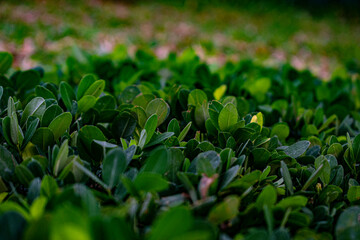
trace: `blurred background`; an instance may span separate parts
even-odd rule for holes
[[[315,75],[328,80],[334,72],[349,71],[353,68],[360,68],[360,1],[352,0],[262,0],[174,0],[170,1],[160,0],[153,1],[79,0],[34,1],[0,0],[0,51],[9,51],[15,56],[15,66],[25,69],[40,65],[54,65],[63,63],[68,56],[76,54],[82,49],[94,54],[106,54],[114,51],[120,54],[125,52],[131,56],[139,49],[151,52],[159,58],[166,58],[170,52],[181,52],[187,49],[192,49],[205,61],[214,66],[221,66],[227,61],[236,61],[244,59],[251,59],[266,65],[275,65],[288,62],[298,69],[309,68]]]

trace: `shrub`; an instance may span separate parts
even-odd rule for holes
[[[112,60],[112,56],[85,55],[81,63],[74,57],[67,59],[66,70],[47,73],[41,68],[19,71],[9,70],[13,57],[7,53],[0,53],[0,108],[1,126],[0,149],[0,239],[269,239],[333,239],[359,239],[359,211],[360,188],[358,182],[360,151],[359,83],[355,76],[336,78],[329,82],[320,81],[308,71],[297,71],[287,64],[277,69],[260,66],[248,61],[228,65],[213,71],[189,50],[179,56],[171,55],[161,62],[148,53],[139,51],[134,58]]]

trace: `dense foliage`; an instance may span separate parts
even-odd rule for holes
[[[160,61],[147,52],[139,51],[133,59],[119,53],[100,57],[82,53],[67,59],[66,66],[60,66],[46,74],[41,67],[23,71],[11,69],[12,55],[0,52],[0,116],[1,120],[0,157],[0,239],[262,239],[360,239],[360,206],[360,188],[358,180],[360,155],[360,85],[358,73],[343,73],[328,82],[320,81],[308,71],[297,71],[288,64],[276,69],[259,66],[249,60],[236,64],[228,63],[222,69],[212,70],[189,50],[180,55],[170,54],[166,60]]]

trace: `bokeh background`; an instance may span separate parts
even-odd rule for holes
[[[82,49],[91,53],[102,54],[112,53],[133,55],[137,49],[149,51],[159,58],[166,58],[170,52],[180,52],[191,49],[197,53],[201,59],[216,67],[222,65],[227,61],[237,61],[243,59],[251,59],[266,65],[275,65],[289,61],[297,69],[309,68],[315,75],[328,80],[332,74],[359,68],[360,52],[360,2],[355,0],[309,0],[305,1],[287,0],[254,1],[250,0],[209,0],[137,1],[95,0],[17,1],[12,0],[8,1],[0,0],[0,51],[9,51],[15,56],[15,66],[25,69],[40,65],[44,66],[62,64],[68,56],[77,54]]]

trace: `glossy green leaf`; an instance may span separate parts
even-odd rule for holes
[[[58,116],[63,113],[63,112],[62,108],[58,105],[54,104],[54,105],[49,106],[45,111],[41,119],[41,126],[44,127],[48,127],[51,122]]]
[[[120,139],[121,138],[129,138],[133,133],[135,129],[136,125],[136,119],[130,114],[126,112],[122,112],[124,113],[119,114],[114,120],[112,124],[112,132],[116,138]]]
[[[72,109],[72,102],[77,99],[76,98],[73,88],[66,82],[61,82],[60,85],[60,91],[61,97],[67,109],[70,110]]]
[[[170,209],[159,216],[156,220],[153,226],[152,230],[150,234],[150,240],[165,240],[169,239],[174,236],[177,236],[186,232],[190,229],[192,225],[194,220],[189,209],[182,207],[175,207]]]
[[[319,165],[323,165],[323,171],[322,169],[320,176],[319,174],[320,179],[323,183],[325,185],[329,184],[331,171],[331,167],[329,161],[322,155],[315,159],[315,168],[317,169],[321,166]]]
[[[220,112],[218,119],[218,124],[220,128],[220,130],[225,131],[227,131],[231,128],[230,127],[236,124],[238,120],[238,113],[236,107],[232,103],[228,103]]]
[[[359,206],[355,206],[347,209],[341,214],[337,221],[335,229],[336,239],[339,240],[355,240],[360,238],[360,229],[359,222],[360,208]]]
[[[84,96],[90,95],[95,97],[96,98],[100,96],[100,95],[103,91],[105,87],[105,81],[103,80],[98,80],[96,81],[90,85],[90,87],[85,91]]]
[[[270,136],[272,137],[274,136],[278,136],[279,139],[283,141],[289,136],[290,130],[287,124],[285,123],[277,123],[272,127]]]
[[[157,125],[158,118],[156,114],[152,114],[147,120],[144,127],[145,130],[147,135],[145,144],[149,143],[152,137],[155,132]]]
[[[178,138],[179,142],[183,141],[190,129],[192,124],[192,122],[189,122],[180,133]]]
[[[258,197],[257,196],[256,202],[256,206],[260,209],[262,209],[264,205],[266,205],[271,208],[273,206],[274,206],[277,200],[277,194],[276,190],[273,186],[269,185],[263,189]]]
[[[240,203],[240,201],[238,197],[234,196],[228,196],[221,202],[212,208],[208,216],[209,221],[215,224],[219,224],[227,220],[233,219],[237,214]]]
[[[94,82],[95,84],[96,79],[95,79],[94,75],[88,74],[89,75],[85,75],[81,80],[79,84],[77,92],[76,99],[79,100],[85,95],[85,93]]]
[[[50,129],[46,127],[41,127],[37,129],[33,136],[31,140],[32,143],[40,147],[41,149],[46,150],[48,146],[51,146],[54,142],[54,135],[51,129]]]
[[[291,157],[296,158],[302,155],[307,149],[310,145],[310,142],[308,141],[299,141],[288,147],[283,151],[287,154],[287,155]]]
[[[57,97],[55,97],[55,96],[51,91],[46,88],[42,86],[38,86],[40,85],[36,86],[35,91],[37,96],[40,97],[44,98],[45,99],[57,99]]]
[[[10,53],[6,52],[0,52],[0,74],[4,74],[8,71],[11,66],[13,62],[13,57]]]
[[[41,97],[37,97],[33,99],[26,105],[20,123],[21,126],[23,127],[30,116],[33,116],[38,118],[41,119],[43,114],[44,114],[46,108],[45,99],[44,99]]]
[[[56,140],[63,135],[68,128],[69,128],[72,121],[72,117],[71,113],[67,112],[66,112],[59,115],[51,121],[48,128],[51,129],[54,135],[54,139]]]
[[[68,160],[69,147],[68,146],[68,140],[65,140],[62,144],[57,155],[55,160],[54,161],[54,167],[53,171],[55,176],[59,176],[58,175],[64,167],[68,164],[67,160]]]
[[[293,184],[290,173],[287,166],[285,162],[281,161],[281,173],[285,183],[286,187],[292,196],[294,194],[293,185]]]
[[[351,202],[356,202],[360,200],[360,186],[351,186],[348,191],[347,195],[347,199]]]
[[[208,99],[204,91],[203,91],[199,89],[193,89],[195,90],[191,91],[188,97],[188,105],[195,106],[201,106],[203,103],[208,101]]]
[[[158,126],[160,125],[165,121],[168,116],[170,111],[168,105],[163,99],[157,98],[153,100],[149,102],[149,103],[147,106],[145,111],[148,117],[152,116],[150,115],[156,114],[158,118],[157,125]]]
[[[126,156],[124,152],[119,147],[108,152],[103,162],[103,166],[102,175],[103,181],[107,184],[109,188],[111,188],[117,185],[120,181],[120,176],[125,170],[127,165]]]
[[[86,112],[96,104],[96,97],[95,97],[91,95],[87,95],[83,97],[78,101],[78,109],[77,109],[79,113],[83,113]]]
[[[156,173],[148,172],[143,172],[137,176],[134,182],[135,187],[139,190],[147,192],[159,192],[167,189],[168,187],[168,182],[164,179],[162,178],[160,174]]]

